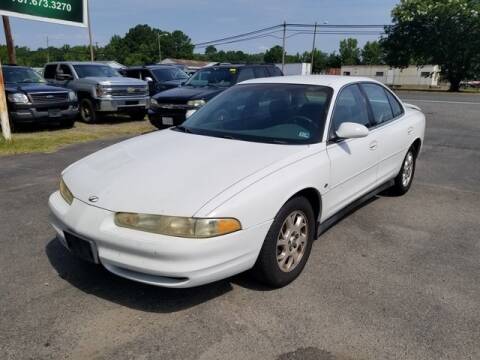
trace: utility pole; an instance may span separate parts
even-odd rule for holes
[[[311,74],[313,74],[314,64],[314,58],[316,43],[317,24],[317,22],[316,21],[315,23],[313,37],[312,53],[311,56]]]
[[[3,20],[3,24],[4,28],[7,47],[8,57],[8,62],[11,64],[15,64],[17,63],[16,58],[16,53],[11,30],[9,19],[7,16],[2,16]]]
[[[11,135],[10,124],[8,114],[5,89],[3,77],[3,73],[2,69],[1,60],[0,61],[0,122],[2,130],[2,134],[6,141],[11,141]]]
[[[92,63],[95,59],[94,55],[93,42],[92,29],[90,13],[90,5],[88,0],[87,1],[87,6],[88,24],[89,39],[90,47],[90,56]]]
[[[283,36],[282,53],[282,72],[284,72],[285,62],[285,58],[286,36],[286,21],[284,21],[283,28]]]
[[[159,57],[159,64],[160,64],[162,60],[161,47],[161,33],[159,33],[158,36],[158,41]]]
[[[46,47],[47,53],[47,63],[51,62],[50,61],[49,52],[49,38],[47,35],[46,40],[47,49]]]

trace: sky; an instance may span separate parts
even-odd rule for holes
[[[196,43],[218,39],[283,23],[303,23],[354,24],[391,24],[391,10],[399,0],[178,0],[90,0],[93,36],[100,46],[107,44],[113,35],[123,35],[132,27],[138,24],[147,24],[165,31],[182,30]],[[11,23],[16,45],[29,47],[33,49],[46,46],[47,35],[51,46],[88,44],[88,34],[86,29],[21,19],[11,18]],[[277,44],[281,44],[281,40],[270,37],[240,43],[217,46],[218,50],[240,50],[251,53],[261,52]],[[287,53],[292,54],[312,49],[312,35],[300,35],[289,38],[286,45]],[[353,35],[317,35],[317,48],[323,51],[330,52],[338,49],[339,40]],[[361,46],[367,41],[375,40],[379,36],[361,35],[357,37]],[[0,35],[0,43],[5,44],[5,38]]]

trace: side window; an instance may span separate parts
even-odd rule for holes
[[[48,65],[45,67],[44,76],[45,79],[55,79],[57,65],[53,64],[49,65]]]
[[[128,70],[124,73],[126,73],[126,77],[132,78],[141,79],[141,75],[139,70]]]
[[[364,96],[357,85],[350,85],[342,90],[337,98],[332,119],[330,138],[334,137],[335,132],[336,132],[341,124],[345,122],[351,122],[361,124],[368,127],[370,126],[367,103]]]
[[[237,82],[241,82],[250,79],[255,78],[255,76],[254,72],[252,68],[242,68],[240,71],[237,81]]]
[[[265,67],[255,67],[254,69],[254,73],[256,78],[263,78],[268,77],[270,76],[267,71]]]
[[[383,87],[375,84],[362,84],[362,88],[363,88],[366,94],[372,109],[374,118],[376,124],[380,124],[387,121],[391,120],[394,116],[386,92]]]
[[[283,74],[281,70],[276,66],[270,66],[272,67],[268,67],[268,71],[270,74],[270,76],[283,76]]]
[[[387,95],[388,98],[393,111],[394,117],[397,117],[403,114],[403,109],[402,107],[396,98],[388,91],[386,91]]]
[[[72,72],[69,66],[65,64],[61,64],[59,68],[59,72],[66,75],[72,75]]]

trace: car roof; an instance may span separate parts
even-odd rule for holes
[[[345,76],[335,75],[298,75],[294,76],[283,76],[251,79],[240,83],[243,84],[263,84],[267,83],[278,84],[291,84],[312,85],[327,86],[335,89],[339,89],[346,85],[361,82],[371,82],[383,85],[383,84],[370,78],[364,77]]]
[[[132,70],[151,69],[177,69],[177,67],[175,66],[170,65],[166,64],[156,64],[158,65],[153,65],[135,66],[127,67],[127,68],[123,70]]]
[[[221,63],[223,64],[218,64],[206,67],[199,69],[199,70],[211,68],[231,68],[250,67],[272,67],[276,65],[272,64],[237,64]]]
[[[7,64],[2,64],[2,68],[12,68],[29,69],[33,69],[30,67],[26,66],[22,66]]]
[[[97,65],[108,66],[110,65],[99,62],[80,61],[58,61],[56,62],[51,62],[46,64],[45,66],[52,65],[62,64],[77,65]]]

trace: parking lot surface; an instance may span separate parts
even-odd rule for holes
[[[427,134],[412,190],[402,198],[378,196],[339,222],[316,241],[304,272],[295,282],[283,289],[268,290],[244,275],[198,288],[183,290],[163,289],[135,283],[112,275],[101,268],[75,259],[54,238],[54,232],[48,224],[47,198],[57,188],[59,171],[74,161],[111,143],[104,141],[72,146],[51,154],[35,154],[0,158],[0,359],[321,359],[480,359],[480,96],[413,92],[401,92],[400,96],[423,109],[427,117]]]

